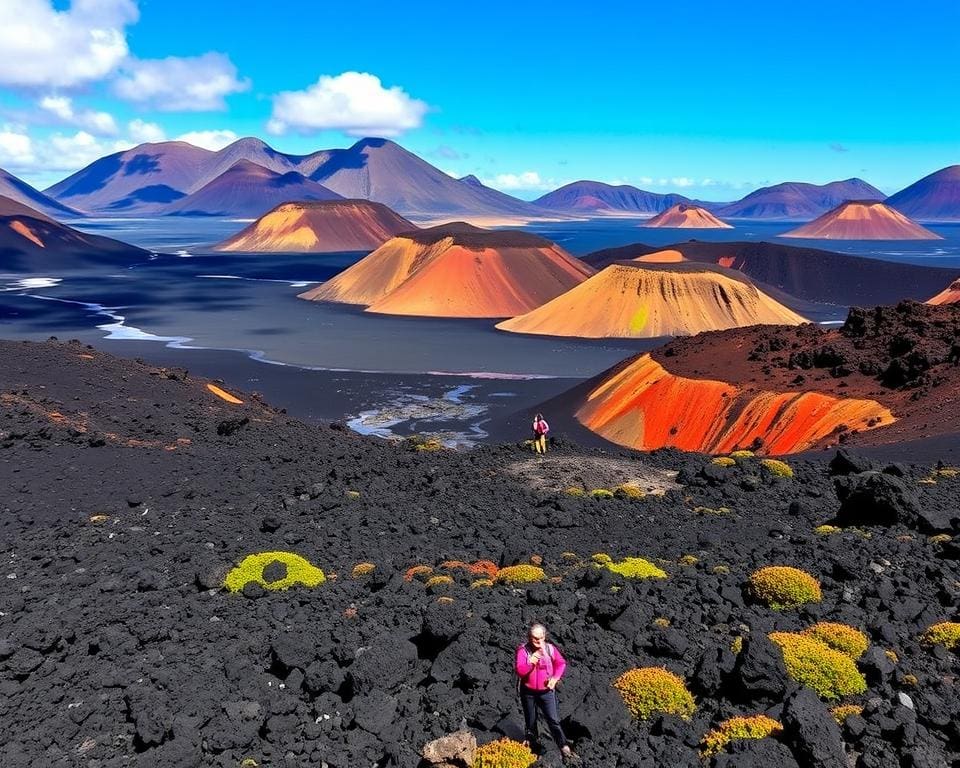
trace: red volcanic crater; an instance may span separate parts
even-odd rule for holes
[[[956,399],[960,384],[960,305],[932,306],[905,301],[895,307],[852,310],[842,328],[826,330],[816,325],[751,327],[702,334],[672,342],[650,353],[629,359],[597,378],[584,390],[575,406],[575,416],[583,425],[612,442],[642,450],[671,447],[714,454],[749,448],[765,454],[787,454],[844,442],[864,444],[898,443],[960,433],[955,417]]]
[[[501,318],[522,314],[554,298],[592,275],[594,270],[551,242],[533,234],[512,230],[488,231],[460,222],[408,233],[393,238],[369,255],[332,279],[300,296],[304,299],[366,305],[366,311],[387,314],[444,317]]]

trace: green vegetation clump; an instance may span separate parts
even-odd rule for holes
[[[595,563],[599,565],[605,566],[610,564],[613,562],[611,556],[606,553],[596,553],[591,556],[591,560]]]
[[[743,636],[738,636],[733,639],[730,647],[731,651],[734,655],[738,655],[741,653],[743,646]]]
[[[770,640],[780,647],[788,674],[793,680],[814,690],[822,699],[833,700],[846,696],[860,694],[866,691],[866,681],[850,657],[814,638],[799,634],[784,632],[774,632],[769,635]]]
[[[537,566],[526,564],[510,566],[499,569],[496,578],[496,582],[510,584],[518,584],[538,582],[545,580],[545,573],[543,569]]]
[[[747,717],[734,717],[722,722],[714,729],[706,734],[701,743],[701,754],[706,758],[717,754],[725,749],[731,741],[743,739],[760,739],[775,735],[783,731],[782,725],[777,721],[765,715],[755,715]]]
[[[863,710],[863,706],[854,704],[846,704],[833,707],[830,711],[838,725],[843,725],[846,719],[854,715],[860,715]]]
[[[782,461],[774,459],[762,459],[760,463],[766,470],[775,476],[789,479],[794,477],[793,469],[786,463]]]
[[[655,627],[663,629],[671,626],[671,622],[668,618],[664,617],[657,617],[652,622]]]
[[[617,486],[614,490],[614,495],[619,498],[632,499],[641,499],[645,497],[645,493],[638,485],[626,483]]]
[[[608,499],[614,497],[614,493],[607,489],[599,488],[590,491],[591,497],[599,499]]]
[[[824,536],[839,532],[843,529],[836,526],[831,525],[827,524],[822,525],[818,526],[814,529],[814,533]]]
[[[802,635],[819,640],[835,650],[839,651],[854,660],[858,659],[865,653],[869,646],[869,640],[866,634],[855,628],[841,623],[827,622],[819,622],[802,631]]]
[[[941,645],[945,647],[949,650],[955,650],[960,649],[960,622],[942,622],[933,625],[928,628],[921,637],[921,641],[926,645]]]
[[[478,747],[473,764],[473,768],[528,768],[536,762],[537,757],[527,746],[507,738],[502,738]]]
[[[585,495],[584,489],[578,486],[570,486],[565,489],[564,492],[566,495],[576,497],[581,497]]]
[[[352,499],[359,499],[361,495],[359,491],[353,490],[348,490],[344,492],[346,497]]]
[[[411,567],[404,573],[404,581],[408,582],[425,579],[431,575],[433,571],[433,567],[423,564],[419,564]]]
[[[814,577],[802,570],[787,566],[767,566],[757,570],[750,576],[750,587],[754,596],[774,610],[795,608],[808,603],[819,603],[822,597],[820,584]]]
[[[625,578],[634,579],[661,578],[667,578],[667,573],[652,563],[642,558],[636,557],[628,557],[618,562],[609,561],[600,565],[608,570]]]
[[[755,457],[754,452],[749,450],[739,450],[729,453],[730,457],[737,461],[744,459],[750,459]]]
[[[711,573],[718,575],[727,575],[730,571],[729,567],[723,564],[719,564],[711,567]]]
[[[443,444],[439,439],[431,438],[421,442],[417,442],[414,447],[415,450],[419,452],[436,452],[445,449]]]
[[[692,695],[688,690],[683,679],[663,668],[657,667],[647,667],[628,670],[614,681],[613,686],[620,694],[633,716],[639,720],[646,720],[660,713],[675,715],[687,720],[691,718],[695,709],[695,703]]]
[[[683,566],[691,566],[695,565],[700,561],[697,557],[691,554],[685,554],[678,559],[678,563]]]
[[[470,583],[470,588],[473,589],[484,588],[491,587],[494,583],[494,581],[488,578],[480,578],[482,579],[477,579]]]
[[[436,575],[428,578],[425,584],[428,589],[443,589],[452,586],[454,583],[454,579],[448,575]]]
[[[311,588],[321,585],[326,581],[323,571],[317,568],[304,558],[296,554],[282,551],[271,551],[248,555],[234,568],[227,573],[224,582],[225,588],[232,592],[239,592],[251,581],[269,590],[284,590],[294,585],[298,584]],[[275,562],[282,563],[286,569],[286,574],[283,578],[268,582],[264,577],[264,569]]]
[[[362,562],[353,567],[351,574],[354,579],[358,579],[366,577],[370,575],[375,571],[376,567],[374,563],[366,562]]]
[[[722,467],[728,467],[736,465],[736,459],[729,456],[720,456],[712,459],[711,462],[714,465]]]
[[[932,544],[944,544],[952,541],[952,537],[950,534],[942,533],[933,535],[928,538],[928,542]]]

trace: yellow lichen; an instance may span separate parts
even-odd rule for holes
[[[785,462],[770,458],[761,460],[761,464],[764,469],[775,476],[785,478],[793,478],[794,474],[793,469]]]
[[[473,768],[528,768],[536,762],[537,758],[528,746],[507,738],[502,738],[477,747],[473,764]]]
[[[537,566],[525,564],[510,566],[499,569],[496,578],[497,583],[516,584],[529,583],[542,581],[545,577],[545,573],[543,569]]]
[[[722,467],[728,467],[736,465],[736,459],[728,456],[720,456],[712,459],[711,462],[714,465]]]
[[[584,489],[578,486],[570,486],[565,489],[564,493],[569,496],[581,497],[585,495]]]
[[[634,579],[661,578],[667,578],[667,573],[652,563],[642,558],[636,557],[627,557],[618,562],[609,561],[600,565],[608,570],[625,578]]]
[[[645,492],[637,485],[628,483],[619,485],[614,490],[614,495],[619,498],[632,499],[641,499],[645,497]]]
[[[678,563],[683,566],[692,566],[697,564],[699,560],[696,556],[689,554],[685,554],[678,559]]]
[[[921,637],[921,642],[927,645],[941,645],[950,650],[960,649],[960,622],[942,622],[933,625],[928,628]]]
[[[448,575],[436,575],[428,578],[425,584],[428,589],[443,589],[452,586],[454,583],[454,579]]]
[[[822,525],[818,526],[813,531],[818,535],[828,535],[842,531],[839,527],[827,524]]]
[[[838,725],[843,725],[847,718],[856,715],[860,715],[863,710],[863,706],[854,704],[846,704],[833,707],[830,711]]]
[[[354,579],[359,579],[368,576],[374,572],[376,568],[375,563],[366,562],[362,562],[355,565],[350,573]]]
[[[608,489],[598,488],[590,491],[590,494],[593,498],[602,499],[614,498],[614,493]]]

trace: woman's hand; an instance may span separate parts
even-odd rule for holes
[[[535,651],[534,653],[529,655],[529,660],[530,664],[534,665],[538,664],[539,660],[541,659],[541,655],[540,651]]]
[[[558,678],[550,677],[546,682],[546,686],[548,690],[554,690],[558,682]]]

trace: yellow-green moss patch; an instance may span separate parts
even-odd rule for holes
[[[701,743],[701,751],[704,757],[713,756],[724,750],[733,740],[750,739],[760,739],[775,735],[783,731],[782,725],[777,721],[765,715],[755,715],[747,717],[734,717],[720,723],[717,727],[706,734]]]
[[[228,572],[224,580],[224,587],[231,592],[239,592],[251,581],[269,590],[284,590],[298,584],[311,588],[321,585],[326,579],[322,570],[314,566],[304,558],[294,553],[281,551],[270,551],[248,555],[235,567]],[[281,578],[268,582],[264,577],[264,569],[276,562],[285,566],[286,574]]]
[[[820,584],[814,577],[802,570],[788,566],[766,566],[755,571],[750,578],[750,588],[753,595],[759,600],[775,610],[795,608],[808,603],[819,603],[822,597]]]
[[[507,738],[502,738],[478,747],[473,764],[473,768],[528,768],[536,762],[536,756],[527,746]]]
[[[772,632],[768,638],[781,648],[787,671],[791,678],[815,691],[822,699],[834,700],[845,696],[859,694],[866,691],[866,681],[850,657],[814,638],[799,634],[784,632]]]
[[[921,641],[927,645],[941,645],[951,650],[955,650],[960,648],[960,623],[956,622],[942,622],[931,626],[925,631],[921,637]]]
[[[866,634],[855,628],[841,623],[829,622],[819,622],[801,631],[804,636],[812,637],[855,660],[864,654],[869,646],[869,640]]]
[[[639,720],[646,720],[660,713],[675,715],[687,720],[691,718],[695,708],[695,703],[682,678],[661,667],[646,667],[632,669],[624,673],[614,681],[613,686],[619,692],[632,715]]]

